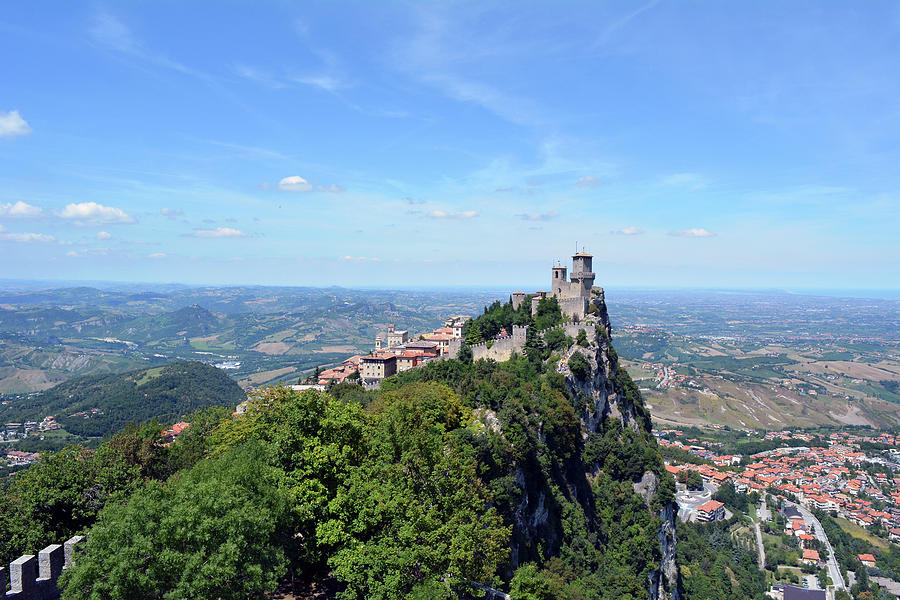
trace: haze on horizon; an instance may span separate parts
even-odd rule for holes
[[[577,244],[593,254],[598,286],[875,289],[900,288],[900,80],[893,74],[900,59],[900,5],[894,2],[836,5],[816,3],[486,3],[335,3],[242,5],[52,2],[7,4],[0,27],[0,52],[17,58],[0,65],[0,278],[364,287],[487,286],[545,280],[552,260],[568,264]]]

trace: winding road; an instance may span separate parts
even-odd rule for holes
[[[834,554],[833,549],[821,524],[813,514],[801,505],[785,500],[785,504],[796,507],[806,521],[812,524],[813,533],[825,546],[829,555],[828,564],[828,572],[837,590],[846,590],[846,584],[842,576]]]

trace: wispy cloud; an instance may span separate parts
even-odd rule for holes
[[[640,235],[644,233],[643,229],[633,226],[629,226],[610,232],[617,235],[624,235],[629,236]]]
[[[147,258],[152,259],[163,259],[167,257],[167,253],[152,253],[147,256]]]
[[[257,83],[264,85],[273,89],[281,89],[287,86],[270,72],[240,63],[233,65],[235,73],[244,78]]]
[[[94,202],[84,202],[82,203],[73,203],[66,206],[59,214],[61,218],[73,220],[76,225],[113,224],[114,223],[133,223],[134,219],[126,213],[120,208],[105,206]]]
[[[335,76],[323,74],[314,75],[292,76],[289,79],[294,82],[313,87],[331,93],[347,87],[347,84]]]
[[[173,220],[184,215],[184,211],[181,209],[163,208],[159,211],[161,215],[165,216],[171,220]]]
[[[316,190],[320,192],[333,193],[333,194],[340,193],[347,191],[342,186],[334,184],[329,185],[321,185],[317,186]]]
[[[110,13],[106,12],[98,12],[94,17],[89,32],[93,40],[99,44],[117,52],[135,57],[161,67],[210,81],[212,78],[164,55],[150,50],[135,36],[127,25]]]
[[[452,20],[444,18],[437,10],[423,11],[416,34],[398,39],[390,56],[394,67],[426,85],[435,88],[448,97],[461,102],[477,105],[501,118],[520,125],[534,125],[543,122],[540,111],[531,99],[502,90],[493,83],[478,80],[461,72],[465,58],[459,51],[464,47],[466,54],[478,55],[483,53],[472,51],[479,41],[466,34],[467,27],[454,27]]]
[[[548,221],[559,216],[559,213],[555,210],[545,213],[521,213],[514,215],[522,220],[529,221]]]
[[[685,172],[670,175],[663,178],[662,183],[667,186],[680,187],[691,189],[699,189],[708,185],[708,181],[706,177],[696,173]]]
[[[714,237],[716,234],[704,228],[691,228],[689,229],[673,231],[669,232],[669,235],[681,237],[698,238]]]
[[[582,188],[591,188],[599,186],[601,182],[597,177],[590,175],[586,175],[578,179],[575,186]]]
[[[23,119],[17,110],[12,110],[7,112],[0,112],[0,138],[21,136],[29,134],[32,130],[28,123]]]
[[[359,256],[355,257],[353,256],[348,255],[340,257],[340,260],[350,262],[381,262],[383,259],[376,257],[371,257]]]
[[[470,219],[478,216],[478,212],[474,210],[469,210],[457,212],[450,212],[442,210],[433,210],[427,213],[428,217],[436,219]]]
[[[233,228],[223,227],[212,229],[195,229],[193,233],[189,234],[191,237],[202,238],[239,238],[248,236],[243,231]]]
[[[43,214],[43,210],[39,207],[31,205],[21,201],[13,203],[0,204],[0,217],[17,218],[33,218],[41,216]]]
[[[0,240],[4,240],[22,243],[47,243],[56,242],[55,238],[51,235],[36,233],[0,233]]]
[[[96,234],[96,238],[99,240],[108,240],[112,238],[113,236],[109,233],[105,231],[101,231]]]

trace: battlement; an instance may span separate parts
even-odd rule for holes
[[[17,600],[57,600],[60,596],[60,591],[57,584],[62,571],[73,564],[76,546],[84,540],[83,536],[74,536],[62,544],[51,544],[39,552],[37,557],[33,555],[24,555],[10,563],[10,591],[6,592],[5,597]],[[0,568],[0,573],[6,569]]]

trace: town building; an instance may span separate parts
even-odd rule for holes
[[[363,381],[364,385],[379,385],[384,378],[389,377],[397,373],[397,354],[384,352],[376,353],[363,357],[361,364],[361,369],[360,374]]]
[[[698,506],[696,510],[696,520],[699,522],[712,522],[722,520],[725,518],[724,505],[721,501],[710,500]]]
[[[819,563],[820,558],[818,550],[813,549],[804,549],[802,554],[801,561],[805,564],[815,565]]]
[[[408,330],[395,330],[394,324],[389,324],[387,331],[377,334],[375,340],[375,349],[388,348],[404,344],[409,340],[409,334]]]

